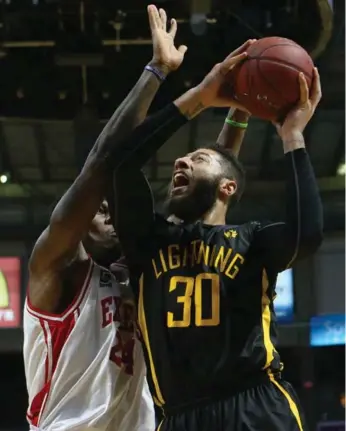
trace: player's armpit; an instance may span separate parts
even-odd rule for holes
[[[261,224],[255,235],[255,244],[256,250],[263,260],[266,266],[274,270],[274,272],[280,272],[292,266],[294,262],[314,253],[319,245],[316,241],[310,240],[306,241],[304,240],[297,246],[297,242],[296,237],[283,221],[278,223],[269,223]]]
[[[297,232],[292,231],[287,223],[281,222],[283,223],[271,223],[262,225],[256,233],[256,247],[264,261],[267,267],[272,268],[275,272],[280,272],[292,266],[296,261],[312,255],[320,246],[322,239],[322,235],[310,233],[302,236],[298,240]]]
[[[285,154],[286,174],[286,215],[284,223],[268,224],[263,226],[256,231],[255,243],[264,254],[268,265],[272,266],[279,271],[281,271],[290,266],[298,259],[303,258],[314,253],[321,244],[323,236],[323,210],[316,180],[308,155],[305,149],[299,149]]]

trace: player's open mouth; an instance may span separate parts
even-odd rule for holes
[[[174,192],[179,190],[182,191],[187,188],[189,184],[189,180],[188,176],[184,173],[180,171],[173,174],[173,187],[172,189]]]

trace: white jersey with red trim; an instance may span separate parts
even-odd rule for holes
[[[91,262],[88,273],[83,286],[68,309],[62,315],[52,315],[43,313],[31,306],[27,298],[24,311],[24,358],[27,388],[29,395],[29,405],[27,416],[31,429],[47,431],[82,431],[86,430],[139,431],[153,431],[155,427],[155,415],[151,396],[146,381],[146,370],[140,343],[136,337],[130,337],[130,341],[124,342],[119,332],[120,318],[120,289],[113,276],[110,272]]]

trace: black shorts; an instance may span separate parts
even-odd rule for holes
[[[295,392],[289,383],[272,378],[270,381],[251,388],[225,399],[218,401],[211,401],[166,415],[156,431],[307,431],[307,427]]]

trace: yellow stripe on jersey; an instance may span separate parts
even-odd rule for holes
[[[144,299],[143,295],[144,281],[144,275],[142,274],[139,281],[139,292],[138,315],[138,319],[144,342],[148,355],[150,367],[151,377],[155,388],[156,396],[152,396],[156,404],[161,407],[165,404],[165,402],[160,389],[157,377],[154,363],[150,346],[149,337],[147,329],[146,319],[144,307]]]
[[[270,305],[270,300],[267,292],[269,284],[267,273],[265,269],[263,269],[262,276],[262,325],[264,344],[266,352],[266,361],[263,370],[269,367],[274,358],[274,354],[275,350],[274,346],[272,343],[270,335],[271,317],[271,313],[269,305]]]
[[[298,408],[296,404],[293,400],[289,393],[285,390],[285,388],[278,383],[275,379],[274,376],[269,373],[269,377],[271,381],[281,392],[284,395],[288,402],[291,411],[297,422],[300,431],[303,431],[302,423],[300,417]]]

